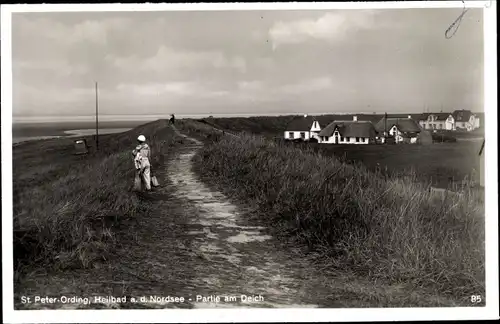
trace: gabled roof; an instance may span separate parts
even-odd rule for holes
[[[339,129],[338,130],[341,136],[346,137],[354,137],[371,138],[375,137],[377,133],[374,126],[371,122],[355,121],[334,121],[324,128],[318,135],[323,136],[329,137],[333,135],[335,129]]]
[[[387,128],[386,131],[389,131],[395,124],[400,132],[418,132],[422,131],[418,124],[414,119],[410,119],[406,118],[404,119],[392,118],[388,118],[386,123],[384,118],[382,118],[376,125],[375,127],[377,131],[381,133],[384,132],[384,128],[386,124]]]
[[[430,115],[433,115],[437,117],[437,121],[443,121],[447,120],[448,117],[453,114],[447,113],[443,113],[439,112],[441,113],[424,113],[420,115],[418,120],[427,120]]]
[[[313,117],[309,116],[305,117],[301,116],[297,116],[292,120],[289,123],[286,128],[286,131],[310,131],[313,125],[313,122],[317,120]]]
[[[472,114],[473,113],[469,110],[455,110],[452,114],[456,122],[465,122],[469,121],[470,117]]]

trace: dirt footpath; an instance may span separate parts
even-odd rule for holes
[[[197,299],[192,297],[194,308],[224,307],[317,307],[314,301],[316,294],[312,295],[307,286],[309,269],[306,264],[301,264],[299,260],[292,260],[281,250],[272,237],[266,234],[264,227],[248,224],[242,216],[243,210],[232,204],[226,196],[219,192],[212,190],[201,181],[193,171],[192,159],[198,149],[203,145],[194,139],[190,139],[195,143],[184,148],[174,160],[170,162],[167,174],[172,184],[175,196],[185,202],[186,212],[190,214],[190,228],[187,233],[192,236],[192,247],[205,260],[195,264]]]

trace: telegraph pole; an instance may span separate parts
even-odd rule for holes
[[[96,136],[95,140],[96,146],[96,150],[98,150],[98,143],[99,145],[98,136],[98,84],[99,83],[95,82],[95,87],[96,105]]]
[[[384,117],[384,140],[386,143],[387,135],[387,112],[385,112]],[[384,144],[386,144],[385,142]]]

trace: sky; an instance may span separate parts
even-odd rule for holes
[[[280,11],[193,11],[37,13],[12,13],[13,116],[63,116],[92,115],[95,110],[95,82],[98,81],[100,113],[114,115],[143,114],[218,114],[222,113],[249,114],[284,113],[395,112],[452,111],[456,109],[483,111],[483,23],[482,9],[471,9],[466,13],[456,34],[450,39],[445,39],[444,32],[463,9],[411,9]]]

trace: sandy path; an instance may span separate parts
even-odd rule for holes
[[[308,270],[300,267],[300,263],[289,259],[274,242],[272,237],[264,232],[265,228],[246,223],[242,216],[243,211],[231,203],[224,194],[212,190],[199,180],[197,176],[192,170],[192,159],[196,152],[202,145],[198,140],[188,138],[196,144],[184,148],[170,165],[167,173],[175,189],[174,195],[192,205],[191,228],[187,233],[193,236],[193,246],[205,260],[196,264],[195,272],[198,279],[198,285],[196,289],[197,298],[193,295],[193,304],[194,308],[231,307],[318,307],[313,304],[306,288],[304,274]],[[225,300],[226,295],[234,298]],[[221,297],[217,303],[216,296]]]

